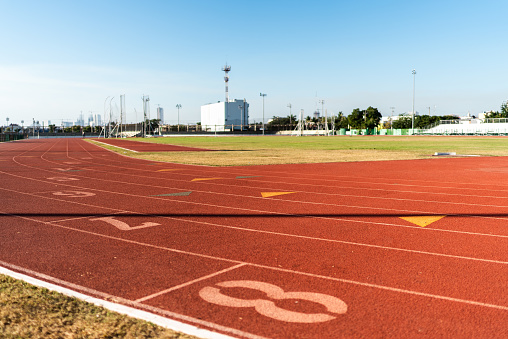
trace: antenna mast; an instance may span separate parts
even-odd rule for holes
[[[226,103],[229,102],[228,88],[229,76],[228,74],[231,69],[231,66],[228,66],[227,63],[226,64],[221,70],[225,72],[224,82],[225,80],[225,97]]]

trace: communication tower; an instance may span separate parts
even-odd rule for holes
[[[225,102],[228,103],[229,101],[228,88],[229,76],[228,74],[231,69],[231,66],[228,66],[227,63],[226,64],[222,69],[225,73],[224,82],[225,80]]]
[[[225,73],[224,82],[225,80],[225,116],[227,120],[228,118],[228,105],[229,101],[228,88],[229,76],[228,74],[231,69],[231,66],[228,66],[227,63],[226,64],[222,69]]]

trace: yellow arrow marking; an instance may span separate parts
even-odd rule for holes
[[[263,198],[276,196],[281,195],[296,193],[294,192],[261,192],[261,194]]]
[[[441,216],[425,216],[405,217],[400,217],[400,218],[409,222],[417,225],[423,227],[427,226],[445,217],[445,215]]]
[[[160,169],[162,170],[157,170],[157,172],[171,171],[175,171],[179,169]]]
[[[221,178],[196,178],[191,180],[192,181],[199,181],[212,180],[223,179]]]

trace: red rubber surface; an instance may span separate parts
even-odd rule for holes
[[[508,182],[504,179],[508,170],[508,158],[454,158],[406,161],[238,167],[220,168],[148,162],[118,155],[79,139],[47,139],[0,144],[0,266],[57,283],[97,297],[109,299],[214,331],[238,337],[313,338],[361,337],[447,337],[508,338]],[[400,217],[444,216],[423,228]],[[263,197],[268,191],[288,194]]]

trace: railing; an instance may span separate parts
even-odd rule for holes
[[[508,118],[486,118],[480,121],[482,121],[482,123],[508,123]]]

